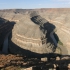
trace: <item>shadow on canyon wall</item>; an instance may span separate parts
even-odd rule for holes
[[[8,33],[11,33],[13,28],[14,24],[17,24],[13,21],[11,22],[0,17],[0,50],[2,50],[2,45],[3,47],[4,40]]]
[[[8,48],[9,53],[14,54],[15,55],[16,54],[16,55],[19,54],[20,56],[25,56],[29,58],[39,58],[39,59],[43,57],[47,57],[49,60],[50,58],[56,58],[56,56],[60,56],[61,57],[61,54],[55,54],[55,53],[46,53],[46,54],[39,54],[34,52],[32,52],[28,50],[22,49],[22,48],[20,48],[20,46],[17,45],[11,41],[11,38],[12,38],[12,30],[15,24],[16,24],[15,22],[7,22],[8,25],[6,26],[6,28],[4,27],[4,25],[0,24],[0,28],[3,26],[3,29],[2,30],[0,29],[1,31],[3,32],[1,33],[0,37],[2,38],[0,39],[0,43],[1,41],[3,42],[0,44],[2,46],[3,43],[4,41],[4,39],[7,33],[10,32],[9,38],[8,39],[9,40],[9,44],[11,44],[11,45],[9,45],[9,47],[12,46],[13,46],[12,49],[18,48],[16,49],[17,51],[16,53],[11,53],[8,47]],[[47,42],[46,42],[47,43],[47,42],[53,43],[53,41],[50,39],[49,34],[50,32],[53,31],[56,27],[52,24],[48,22],[45,23],[43,27],[40,26],[40,29],[45,34],[46,29],[47,30],[46,37],[47,38]],[[50,65],[58,62],[59,63],[58,61],[53,61],[53,62],[46,62],[49,63],[50,66]],[[59,38],[58,38],[57,34],[54,33],[55,38],[57,38],[57,44],[59,40]],[[21,67],[29,67],[34,65],[30,65],[28,64],[28,65],[22,65]],[[37,67],[37,65],[40,65],[41,64],[42,65],[43,63],[41,63],[39,62],[39,63],[34,64],[35,67]],[[14,65],[14,66],[20,66],[20,64],[17,65],[15,62],[14,64],[10,64],[10,65]],[[31,59],[32,63],[35,63],[36,61],[34,62],[34,60],[33,61]],[[62,63],[65,62],[66,60],[63,60]],[[31,18],[32,21],[34,20]],[[20,51],[20,53],[18,51]],[[48,65],[46,65],[48,67]],[[51,30],[51,31],[48,30]],[[43,30],[45,30],[43,31]],[[14,52],[12,51],[12,52]],[[3,30],[3,31],[2,31]],[[47,34],[48,34],[48,35]],[[3,41],[2,41],[3,40]],[[35,48],[36,49],[36,48]],[[21,60],[20,60],[21,61]],[[28,60],[27,60],[28,61]],[[29,61],[30,61],[30,60]],[[60,61],[61,62],[61,61]],[[70,62],[70,61],[69,61]],[[44,63],[45,64],[45,63]],[[33,69],[34,70],[34,69]],[[37,69],[36,70],[37,70]]]
[[[25,50],[25,49],[20,48],[21,47],[12,42],[11,39],[12,38],[12,30],[14,26],[16,24],[16,22],[10,22],[8,21],[5,24],[1,24],[1,27],[2,27],[1,40],[2,41],[2,44],[4,42],[4,38],[5,38],[6,34],[10,32],[10,35],[9,35],[9,41],[8,44],[11,44],[11,45],[9,45],[9,47],[11,46],[14,46],[12,47],[13,48],[13,50],[16,49],[18,51],[15,54],[20,54],[20,55],[24,55],[28,57],[30,57],[30,58],[33,57],[34,58],[34,57],[41,58],[41,57],[55,57],[57,54],[55,54],[55,55],[53,53],[49,53],[49,54],[39,54],[34,52],[32,52],[28,50]],[[49,30],[52,30],[52,31],[55,29],[55,26],[51,24],[49,22],[44,24],[44,27],[42,27],[40,26],[40,30],[44,33],[45,33],[46,30],[49,32],[46,34],[47,42],[45,43],[50,42],[50,43],[53,43],[52,39],[49,36],[50,31]],[[57,36],[58,39],[57,42],[58,42],[59,38]],[[21,52],[20,53],[18,52],[20,50]],[[10,50],[9,51],[11,53]],[[12,53],[13,55],[14,53]],[[33,21],[32,19],[31,20]],[[43,30],[45,30],[43,31]],[[4,22],[3,22],[4,23]],[[6,25],[6,26],[5,25]],[[48,35],[47,34],[48,34]],[[56,34],[55,34],[56,35]],[[2,40],[3,40],[3,41]],[[2,45],[1,45],[2,46]],[[9,49],[9,48],[8,48]],[[17,49],[16,48],[17,48]],[[35,48],[36,49],[36,48]],[[12,51],[13,52],[13,51]],[[54,55],[54,56],[53,55]]]
[[[46,44],[49,43],[53,44],[54,45],[56,46],[54,48],[56,49],[57,47],[58,41],[59,43],[59,38],[55,32],[56,28],[56,26],[49,22],[45,19],[40,16],[41,15],[37,15],[32,17],[31,18],[32,22],[33,22],[38,25],[39,25],[39,27],[42,32],[45,36],[43,39],[46,39]],[[53,32],[53,35],[56,41],[56,45],[54,43],[51,37],[50,38],[50,33]]]
[[[24,55],[28,57],[33,57],[34,58],[34,57],[41,58],[41,57],[54,57],[59,54],[53,54],[53,53],[49,53],[49,54],[39,54],[34,52],[32,52],[28,50],[25,50],[25,49],[20,48],[20,46],[17,45],[11,41],[11,38],[12,38],[12,30],[15,24],[17,24],[15,22],[10,22],[8,21],[7,23],[5,23],[5,25],[4,24],[1,24],[1,27],[3,27],[1,31],[3,32],[2,32],[0,37],[2,38],[0,39],[2,43],[0,44],[2,46],[3,45],[4,39],[7,34],[8,33],[10,32],[9,39],[8,40],[10,41],[8,43],[9,44],[9,47],[11,46],[13,46],[12,48],[15,49],[17,48],[17,52],[15,54],[20,54],[20,55]],[[52,30],[53,31],[55,29],[55,26],[53,24],[50,24],[49,22],[44,24],[44,28],[43,28],[40,26],[40,30],[44,30],[44,31],[42,31],[44,33],[47,29],[48,33],[46,34],[47,42],[46,43],[48,43],[48,42],[53,43],[52,39],[50,38],[49,33],[50,33],[49,30]],[[57,37],[57,44],[59,39],[58,37],[57,34],[54,35]],[[22,51],[20,53],[18,52],[19,50]],[[5,26],[7,24],[7,26]],[[11,53],[10,50],[9,51]],[[12,53],[13,55],[14,53]],[[31,19],[33,21],[33,20]],[[4,26],[5,26],[5,27]],[[47,35],[48,34],[48,35]],[[9,48],[8,49],[9,49]],[[36,48],[35,48],[36,49]],[[13,52],[13,51],[12,51]],[[54,55],[54,56],[53,56]]]

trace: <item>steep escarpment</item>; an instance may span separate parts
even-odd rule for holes
[[[8,50],[8,40],[7,42],[8,36],[7,38],[8,34],[10,34],[11,33],[13,26],[15,23],[16,22],[11,22],[3,18],[0,18],[0,52],[1,50],[4,54],[5,51],[5,54]]]

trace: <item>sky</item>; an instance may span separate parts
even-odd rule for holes
[[[44,8],[70,8],[70,0],[0,0],[0,9],[31,9]]]

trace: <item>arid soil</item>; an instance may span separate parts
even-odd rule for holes
[[[49,57],[39,58],[28,58],[28,57],[17,54],[18,55],[8,54],[2,54],[1,52],[0,57],[0,70],[39,70],[52,69],[65,70],[66,70],[70,68],[70,56],[64,56],[62,57],[56,56],[52,58],[53,57],[47,58]]]
[[[17,54],[18,55],[7,54],[9,55],[4,54],[0,54],[0,70],[43,70],[52,68],[53,69],[57,69],[58,67],[59,70],[63,70],[61,69],[66,70],[69,68],[70,68],[70,56],[66,56],[62,57],[61,58],[57,56],[58,57],[47,59],[49,58],[40,58],[42,59],[34,58],[28,58],[24,56],[21,56]]]

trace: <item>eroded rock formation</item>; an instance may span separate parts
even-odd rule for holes
[[[39,15],[34,14],[31,18],[28,11],[27,13],[22,14],[20,13],[14,13],[14,17],[11,16],[13,15],[10,15],[12,18],[10,21],[14,20],[16,23],[13,29],[12,28],[12,32],[10,36],[9,43],[9,49],[11,53],[15,53],[16,55],[18,53],[23,54],[21,53],[25,54],[23,53],[28,54],[30,52],[30,55],[33,55],[32,52],[36,54],[44,54],[52,52],[53,53],[58,45],[56,44],[58,44],[58,40],[53,39],[55,38],[54,33],[56,36],[55,29],[56,29],[55,25],[52,24],[51,21],[49,21],[43,18]],[[5,18],[9,20],[7,17],[8,17],[6,14],[8,12],[5,12],[6,13],[4,14],[0,16],[4,17],[5,15]],[[17,16],[17,22],[15,19]],[[38,12],[42,15],[43,17],[42,13]],[[63,48],[65,47],[62,47],[63,51],[64,49]],[[54,34],[51,33],[52,31],[53,33]],[[66,53],[65,51],[64,55]],[[31,10],[30,12],[32,12]],[[24,14],[24,18],[23,16]],[[3,12],[4,13],[4,10]],[[21,19],[18,19],[19,18]],[[27,52],[28,50],[28,53]]]
[[[11,53],[18,54],[16,53],[21,54],[23,54],[29,56],[36,56],[40,54],[41,56],[41,54],[44,55],[45,54],[54,53],[57,47],[58,40],[57,42],[56,39],[52,39],[55,37],[52,38],[50,35],[51,32],[55,33],[54,32],[56,27],[52,24],[47,21],[47,20],[43,18],[39,15],[37,15],[33,17],[30,18],[32,19],[26,18],[29,19],[26,23],[23,19],[22,22],[15,24],[14,28],[12,29],[12,33],[11,40],[9,42],[9,49]],[[61,51],[63,50],[61,49],[57,49],[60,51]],[[59,52],[59,53],[60,54],[62,53]],[[27,23],[30,22],[32,23]],[[58,51],[56,52],[58,53]]]

